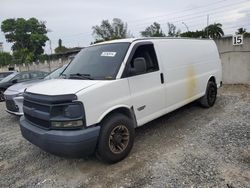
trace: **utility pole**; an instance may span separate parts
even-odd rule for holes
[[[3,52],[3,42],[0,42],[0,52]]]
[[[51,58],[52,54],[52,49],[51,44],[51,40],[49,38],[50,51],[50,55],[49,58],[50,56],[49,61],[49,72],[51,72],[51,64],[50,66],[51,62],[52,56]]]
[[[52,54],[52,50],[51,41],[49,38],[50,51],[50,54]]]
[[[209,27],[209,13],[207,16],[207,38],[209,38],[208,25]]]

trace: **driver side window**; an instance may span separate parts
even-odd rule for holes
[[[137,47],[131,59],[127,64],[126,73],[127,76],[131,76],[143,74],[151,72],[158,71],[159,69],[159,68],[156,55],[153,44],[145,44]],[[142,58],[145,60],[146,66],[146,71],[143,73],[139,73],[137,74],[136,72],[132,74],[131,73],[132,71],[130,70],[134,69],[135,65],[134,67],[135,58],[136,60],[138,58]]]

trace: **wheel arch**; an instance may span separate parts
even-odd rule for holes
[[[211,76],[208,76],[207,80],[203,80],[207,82],[204,83],[203,90],[203,95],[202,93],[203,97],[206,93],[207,87],[208,82],[211,81],[213,81],[216,85],[216,79],[214,75],[209,75]]]
[[[98,123],[100,123],[109,116],[115,113],[120,113],[125,115],[131,119],[132,119],[134,126],[135,127],[137,127],[137,123],[134,111],[133,106],[130,107],[125,105],[118,105],[116,106],[115,106],[111,108],[104,112],[98,120]]]
[[[216,79],[214,75],[211,75],[208,80],[207,82],[212,81],[216,84],[217,84],[216,81]]]

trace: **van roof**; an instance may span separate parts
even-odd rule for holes
[[[201,38],[195,38],[179,37],[143,37],[141,38],[133,38],[119,39],[107,41],[95,44],[94,45],[104,44],[115,43],[127,42],[130,43],[137,41],[152,40],[159,40],[159,39],[161,40],[166,39],[177,40],[181,39],[192,40],[211,40],[213,39],[208,39],[204,38],[200,39]]]

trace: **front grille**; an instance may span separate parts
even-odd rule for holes
[[[33,108],[40,111],[44,112],[48,112],[48,114],[50,110],[50,106],[49,105],[37,103],[26,100],[24,100],[23,105],[30,108]]]
[[[45,120],[40,119],[36,117],[34,117],[24,113],[25,114],[25,118],[33,124],[37,125],[37,126],[45,128],[49,128],[50,126],[50,122]]]
[[[6,100],[5,103],[6,101],[6,106],[7,110],[14,112],[18,112],[19,110],[14,101],[12,100]]]
[[[50,106],[46,104],[41,104],[36,102],[30,101],[29,101],[24,98],[23,106],[24,114],[25,118],[31,123],[40,127],[44,128],[48,128],[50,127],[50,123],[49,119],[40,118],[42,117],[42,114],[49,114],[50,112]],[[34,110],[35,112],[36,110],[36,115],[32,114]]]
[[[49,129],[51,124],[50,121],[51,107],[57,105],[57,104],[61,104],[77,99],[76,95],[65,95],[51,96],[36,94],[25,92],[24,93],[24,97],[23,106],[24,116],[30,123],[34,125],[42,128]]]

